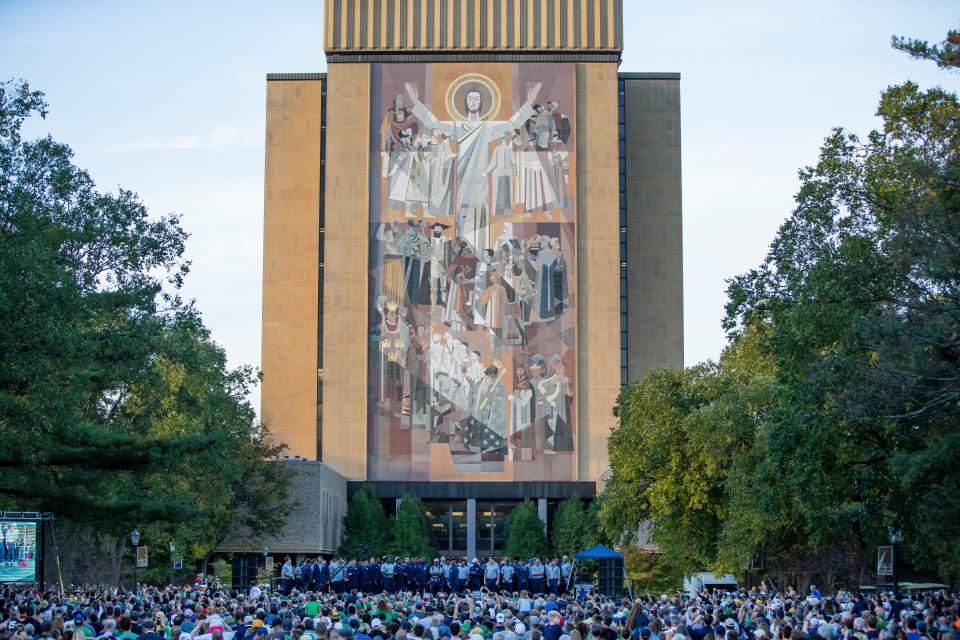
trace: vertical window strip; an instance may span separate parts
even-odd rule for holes
[[[620,140],[618,141],[619,203],[621,210],[618,217],[620,226],[620,232],[619,237],[621,262],[620,267],[621,277],[619,281],[621,301],[626,301],[628,292],[627,257],[627,238],[626,213],[627,204],[626,191],[626,179],[625,108],[618,108],[618,128]],[[621,304],[620,313],[621,388],[626,387],[629,381],[628,362],[628,331],[627,304]],[[618,79],[618,105],[625,105],[625,83],[624,79]]]
[[[323,433],[323,383],[322,376],[324,364],[323,339],[324,316],[323,312],[324,294],[324,279],[325,273],[323,261],[325,237],[325,182],[327,119],[327,82],[324,77],[321,81],[321,121],[320,142],[321,156],[320,160],[319,217],[318,239],[319,245],[318,284],[317,367],[318,371],[317,388],[316,460],[322,460]]]

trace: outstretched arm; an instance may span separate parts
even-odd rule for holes
[[[439,121],[434,115],[419,99],[418,89],[410,83],[405,83],[404,88],[409,98],[413,104],[412,113],[428,130],[438,129],[443,133],[449,136],[453,136],[454,130],[452,123]]]
[[[509,121],[500,123],[493,128],[492,135],[501,135],[505,132],[520,129],[529,118],[535,114],[532,105],[540,91],[541,83],[535,83],[529,90],[527,94],[527,98],[523,105],[515,112]]]

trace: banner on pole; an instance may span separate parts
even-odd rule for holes
[[[894,558],[894,550],[893,546],[878,546],[877,569],[877,576],[893,576]]]

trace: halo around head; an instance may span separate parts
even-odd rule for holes
[[[464,112],[463,103],[464,97],[467,91],[472,88],[478,88],[483,98],[484,110],[481,114],[481,119],[485,120],[499,112],[501,101],[501,95],[498,87],[489,77],[478,73],[467,73],[456,78],[449,86],[446,93],[446,106],[449,114],[456,120],[466,120],[467,116]]]

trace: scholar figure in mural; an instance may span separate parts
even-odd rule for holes
[[[492,121],[483,119],[483,94],[479,87],[467,90],[464,96],[465,120],[441,121],[420,101],[418,89],[412,83],[405,83],[404,88],[412,104],[412,112],[415,118],[421,122],[427,130],[436,131],[448,137],[459,146],[456,177],[455,218],[455,235],[469,243],[476,255],[482,255],[489,247],[488,226],[489,204],[487,168],[490,162],[489,151],[491,143],[502,136],[522,127],[534,113],[532,105],[539,92],[541,84],[537,83],[530,88],[524,103],[508,121]]]

